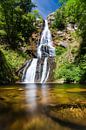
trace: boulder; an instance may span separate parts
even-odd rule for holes
[[[63,46],[61,47],[67,48],[68,47],[68,43],[66,41],[62,41],[57,45]]]

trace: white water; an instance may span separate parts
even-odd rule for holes
[[[46,78],[47,68],[47,62],[48,58],[45,58],[44,62],[42,75],[41,82],[41,83],[45,82]]]
[[[37,58],[33,58],[33,59],[29,67],[25,67],[28,69],[26,70],[24,70],[24,74],[23,75],[25,84],[26,83],[34,83],[38,81],[36,80],[35,79],[37,75],[37,67],[39,67],[40,71],[40,73],[41,77],[39,82],[42,83],[46,82],[48,78],[50,70],[49,66],[48,65],[48,57],[54,57],[55,55],[55,48],[53,46],[52,38],[51,33],[49,29],[47,20],[45,20],[45,24],[44,29],[42,33],[40,43],[37,50]],[[41,62],[39,62],[39,59],[43,60],[41,59],[44,58],[44,61],[41,65]]]
[[[37,61],[39,60],[34,58],[31,63],[31,64],[27,70],[24,82],[29,83],[34,83],[34,81],[36,74]]]
[[[45,20],[45,26],[43,31],[42,34],[40,42],[40,46],[39,44],[37,51],[37,55],[40,59],[41,58],[43,53],[42,50],[43,47],[48,49],[44,50],[45,52],[44,52],[46,56],[54,57],[55,55],[55,48],[53,46],[52,38],[51,33],[49,29],[47,20]],[[47,50],[48,51],[46,51],[46,50]]]
[[[24,68],[23,73],[22,80],[23,82],[25,78],[25,74],[27,69],[29,65],[31,60],[28,61],[30,62],[27,62],[25,67]]]

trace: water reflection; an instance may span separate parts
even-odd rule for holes
[[[25,92],[26,98],[26,102],[28,105],[28,111],[32,111],[30,112],[34,113],[32,112],[36,113],[38,108],[38,106],[39,108],[41,104],[42,106],[46,104],[47,104],[48,94],[48,85],[44,84],[40,85],[36,84],[27,84],[26,87]],[[40,100],[41,98],[41,102]]]
[[[44,84],[43,84],[41,88],[42,100],[43,105],[44,104],[47,104],[48,100],[47,102],[48,98],[47,100],[48,94],[48,85]]]
[[[29,106],[30,111],[33,112],[36,110],[37,106],[36,95],[37,97],[37,85],[35,84],[27,84],[26,87],[26,92],[25,90],[26,94],[26,101]]]

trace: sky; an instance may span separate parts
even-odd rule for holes
[[[60,7],[60,2],[59,4],[58,0],[33,0],[31,1],[37,5],[37,8],[35,8],[39,10],[39,12],[44,19],[46,19],[46,18],[49,14],[53,12]]]

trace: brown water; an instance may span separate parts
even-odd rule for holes
[[[0,86],[0,130],[86,130],[86,85],[70,85],[46,84],[42,85],[38,84],[28,84],[26,85],[22,85],[4,86]]]

